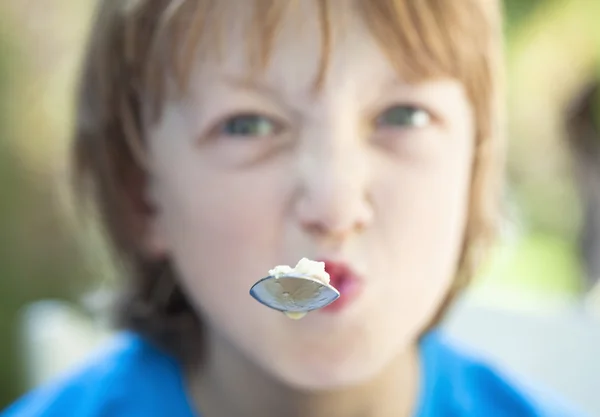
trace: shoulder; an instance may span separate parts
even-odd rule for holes
[[[62,377],[27,394],[2,413],[0,417],[52,417],[56,416],[66,417],[75,416],[80,417],[144,415],[148,416],[163,415],[164,407],[170,407],[171,411],[182,409],[177,415],[188,417],[187,405],[181,380],[175,361],[163,354],[136,335],[128,333],[123,333],[114,338],[78,368]],[[159,396],[161,401],[156,401]]]
[[[483,359],[461,347],[457,343],[441,333],[433,332],[423,339],[421,349],[424,374],[423,394],[426,399],[422,398],[423,417],[437,415],[443,410],[443,415],[451,415],[455,417],[488,416],[509,417],[583,417],[583,415],[571,410],[551,393],[527,384],[518,378],[488,363]]]

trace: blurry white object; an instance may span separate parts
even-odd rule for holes
[[[42,301],[30,305],[26,307],[22,316],[22,341],[26,375],[28,386],[33,387],[45,382],[82,361],[110,332],[102,326],[98,325],[87,316],[66,302],[58,301]]]
[[[456,305],[445,324],[446,329],[449,334],[489,358],[512,374],[522,377],[534,384],[541,384],[591,416],[600,416],[600,321],[598,317],[591,314],[582,301],[554,300],[531,299],[529,308],[523,308],[524,297],[510,304],[520,307],[512,310],[499,308],[487,303],[483,303],[477,297],[467,296]]]
[[[590,314],[594,316],[600,320],[600,279],[598,282],[590,292],[586,298],[585,305]]]

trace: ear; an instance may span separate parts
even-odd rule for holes
[[[144,254],[150,258],[158,260],[166,258],[168,250],[167,238],[166,236],[162,213],[163,201],[161,198],[161,194],[152,178],[147,178],[142,189],[145,209],[143,213],[144,219],[143,218],[144,225],[141,237],[141,244]]]
[[[125,224],[129,229],[128,233],[133,239],[132,243],[143,257],[154,260],[161,260],[165,258],[167,253],[167,241],[164,229],[161,225],[161,202],[155,181],[148,174],[138,167],[132,164],[126,172],[123,188],[123,201],[126,205],[125,211],[127,218]]]
[[[161,226],[159,216],[155,215],[147,218],[144,235],[142,238],[142,249],[148,258],[159,260],[166,259],[168,250],[167,249],[166,239]]]

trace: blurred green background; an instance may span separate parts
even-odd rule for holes
[[[600,183],[600,97],[596,88],[600,80],[600,2],[587,0],[507,0],[506,44],[509,61],[509,187],[507,191],[508,220],[504,240],[490,269],[475,285],[490,302],[508,306],[515,303],[507,294],[565,298],[579,297],[600,274],[595,258],[600,258],[600,194],[593,186]],[[91,0],[47,0],[43,2],[0,0],[0,271],[0,335],[0,409],[22,393],[26,386],[19,341],[19,319],[24,307],[37,300],[59,298],[79,303],[82,295],[92,289],[113,284],[114,277],[97,235],[74,220],[69,198],[68,181],[68,150],[73,104],[74,83],[93,4]]]

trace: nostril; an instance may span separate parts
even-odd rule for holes
[[[373,208],[370,200],[366,194],[355,187],[346,187],[338,186],[335,192],[326,192],[320,189],[311,191],[304,188],[298,195],[296,203],[296,211],[300,224],[307,233],[315,236],[341,239],[353,234],[361,232],[373,221]]]
[[[304,222],[303,226],[304,228],[309,234],[319,236],[326,235],[327,233],[327,229],[322,223],[318,222]]]
[[[310,235],[322,238],[328,238],[338,240],[343,240],[360,229],[357,225],[349,225],[345,226],[341,224],[334,224],[318,221],[308,222],[302,226]]]

